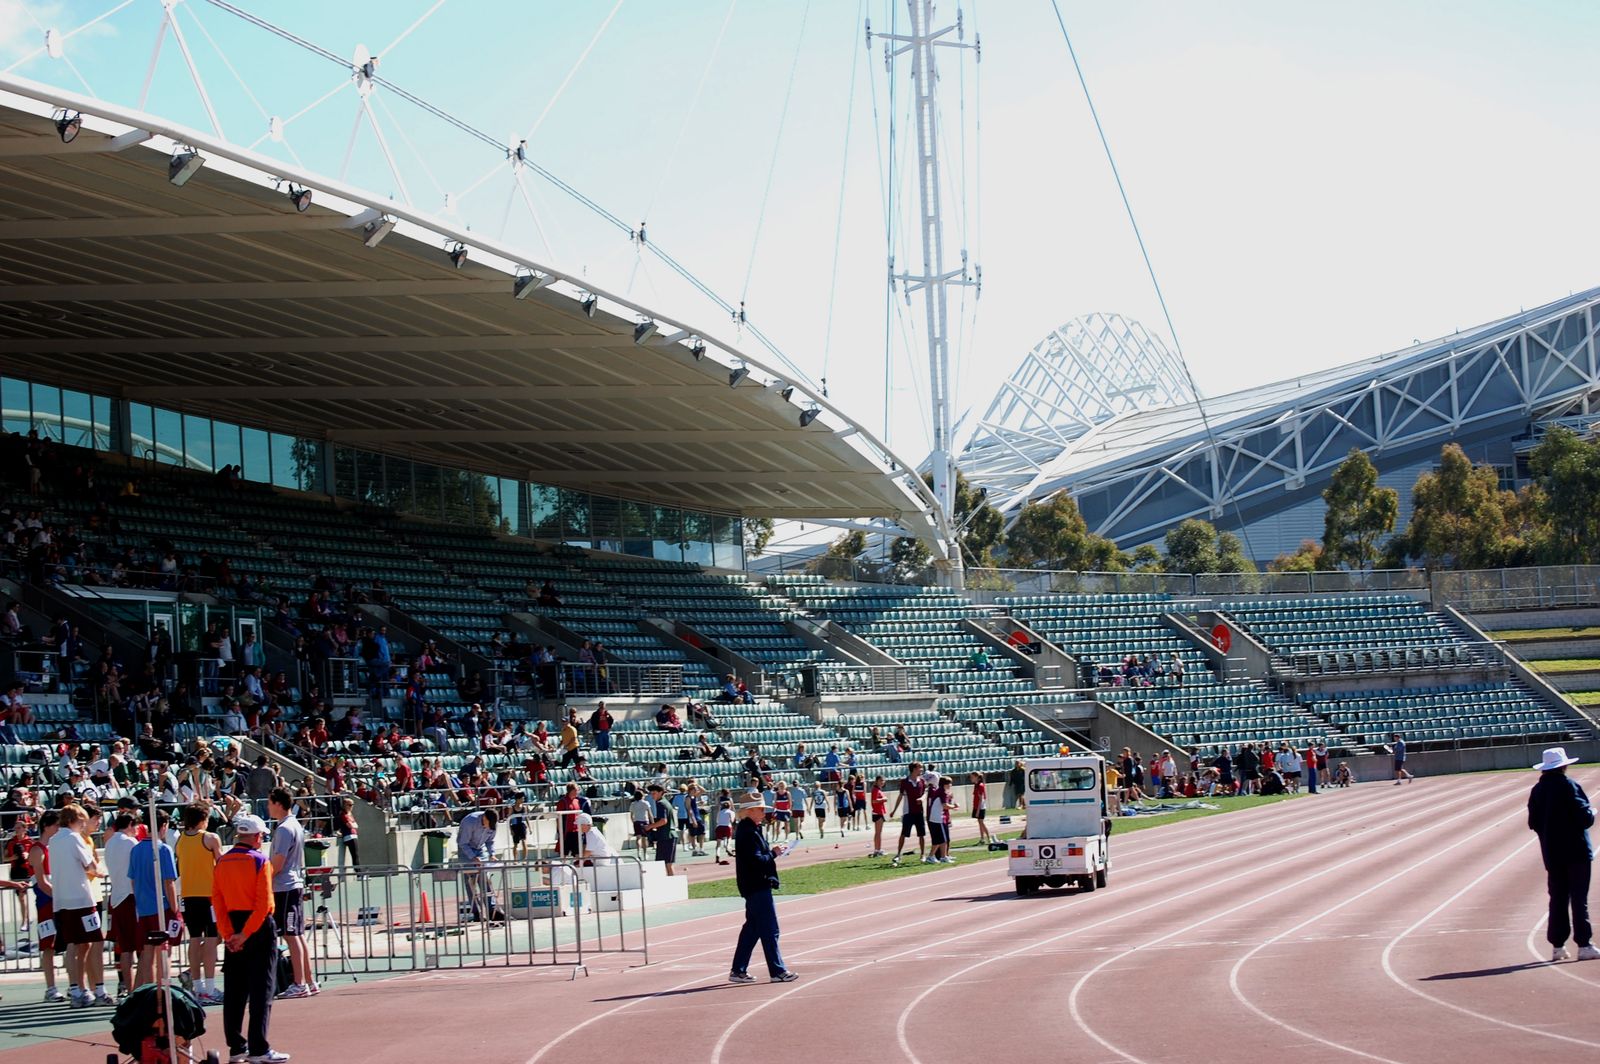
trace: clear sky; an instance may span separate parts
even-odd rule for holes
[[[1597,207],[1600,4],[1591,0],[1307,3],[1296,0],[1063,0],[1066,18],[1165,289],[1185,355],[1208,395],[1380,353],[1600,283],[1600,212]],[[238,5],[344,56],[361,44],[382,54],[380,73],[499,138],[529,137],[529,154],[657,242],[750,316],[813,379],[827,377],[831,397],[914,462],[925,454],[924,358],[915,305],[891,315],[888,386],[885,369],[885,162],[892,103],[880,49],[864,50],[862,18],[885,30],[904,0],[519,0],[237,0]],[[944,56],[942,87],[950,259],[965,244],[984,270],[982,303],[954,306],[961,330],[958,406],[982,408],[1025,350],[1057,324],[1089,311],[1121,311],[1166,334],[1048,0],[967,0],[964,21],[983,35],[982,68]],[[731,323],[561,193],[532,179],[536,226],[493,152],[379,90],[378,119],[401,170],[394,178],[364,131],[347,165],[350,179],[441,213],[449,191],[458,218],[660,309],[732,335]],[[341,71],[201,0],[182,0],[177,17],[230,140],[250,145],[266,131],[266,115],[293,116],[342,83]],[[138,0],[67,42],[65,59],[22,58],[42,43],[41,25],[68,31],[118,5],[112,0],[0,0],[0,69],[136,104],[161,15],[158,0]],[[342,173],[357,100],[346,87],[288,125],[285,143],[258,147],[334,175]],[[206,128],[198,96],[169,40],[150,94],[149,108]],[[895,92],[900,174],[908,168],[907,67]],[[906,208],[896,208],[901,263],[915,257]]]

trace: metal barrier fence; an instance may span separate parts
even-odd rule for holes
[[[1430,574],[1432,599],[1436,603],[1450,603],[1469,613],[1510,610],[1600,606],[1600,565],[1562,565],[1467,571],[1436,571]]]
[[[820,665],[815,667],[817,693],[822,695],[926,693],[932,690],[929,669],[901,665],[881,666],[834,666]],[[803,678],[798,685],[802,691],[805,686]]]
[[[559,666],[564,695],[605,695],[654,696],[677,698],[684,694],[682,665],[642,665],[609,663],[604,666],[566,662]]]
[[[1272,664],[1275,672],[1297,676],[1353,675],[1391,672],[1404,673],[1422,670],[1477,668],[1500,663],[1500,652],[1493,644],[1480,642],[1463,644],[1398,646],[1372,649],[1296,653],[1272,656]]]
[[[633,856],[599,858],[582,865],[576,859],[470,863],[415,869],[405,867],[308,869],[305,899],[307,938],[316,976],[500,967],[571,966],[576,974],[596,954],[637,955],[640,964],[648,963],[647,916],[641,888],[635,901],[619,883],[642,883],[642,864]]]

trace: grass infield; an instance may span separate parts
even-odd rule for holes
[[[1536,641],[1587,638],[1600,638],[1600,627],[1592,626],[1579,627],[1539,629],[1519,629],[1493,630],[1486,632],[1491,638],[1511,642],[1532,642]]]
[[[1531,670],[1544,674],[1563,674],[1593,671],[1600,671],[1600,658],[1573,658],[1567,659],[1535,660],[1526,662]]]
[[[913,837],[908,843],[909,858],[898,868],[891,866],[891,858],[848,857],[785,870],[780,863],[781,895],[809,895],[933,871],[951,866],[924,864],[917,860]],[[1181,810],[1158,817],[1116,819],[1113,830],[1113,853],[1116,838],[1132,831],[1284,801],[1298,795],[1254,796],[1221,798],[1206,800],[1220,807],[1214,810]],[[959,866],[1006,856],[1004,851],[990,851],[980,846],[975,838],[952,844],[951,855]],[[689,884],[690,899],[737,896],[737,881],[732,877]],[[891,853],[898,836],[898,825],[886,825],[884,839]],[[1020,836],[1020,830],[999,832],[1000,839],[1011,839]],[[803,845],[823,847],[829,844],[808,839]],[[861,844],[853,840],[850,845],[855,848]]]

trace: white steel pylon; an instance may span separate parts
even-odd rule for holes
[[[945,265],[938,158],[937,47],[969,49],[981,60],[981,41],[965,42],[960,10],[953,24],[933,29],[934,0],[907,0],[910,16],[910,32],[882,34],[886,66],[893,77],[893,59],[907,53],[911,57],[915,102],[917,145],[917,173],[921,212],[922,272],[895,272],[892,257],[889,263],[891,285],[899,282],[906,297],[921,291],[925,309],[929,367],[932,443],[929,463],[954,585],[962,586],[963,563],[955,517],[956,482],[952,433],[952,389],[948,327],[948,289],[952,286],[972,286],[981,292],[981,268],[968,271],[964,249],[960,267],[948,270]],[[874,36],[870,22],[865,27],[869,49]]]

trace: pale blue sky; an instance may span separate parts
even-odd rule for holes
[[[1600,214],[1594,206],[1600,5],[1590,2],[1316,3],[1235,0],[1099,3],[1062,4],[1197,379],[1209,395],[1375,354],[1599,283]],[[884,428],[884,216],[880,154],[890,108],[881,52],[863,50],[860,16],[888,28],[889,0],[740,0],[729,19],[728,0],[627,0],[531,137],[530,154],[630,223],[648,217],[650,236],[735,303],[748,288],[749,315],[846,409],[875,429]],[[1165,331],[1047,0],[985,0],[962,5],[985,41],[980,93],[970,65],[965,75],[968,186],[963,205],[951,203],[948,247],[970,246],[984,269],[984,299],[964,315],[959,404],[979,409],[1029,346],[1060,322],[1089,311],[1119,311]],[[383,60],[379,73],[498,136],[527,135],[615,3],[447,0]],[[667,273],[550,188],[534,185],[543,239],[498,173],[461,199],[457,216],[483,231],[507,234],[547,260],[692,321],[730,330]],[[342,73],[200,1],[184,0],[178,14],[232,141],[253,143],[267,123],[199,28],[207,30],[267,113],[289,117],[341,82]],[[491,152],[391,98],[379,109],[414,204],[436,212],[494,167]],[[437,0],[237,2],[337,53],[384,48]],[[67,55],[99,96],[136,102],[160,12],[158,0],[139,0],[67,44]],[[913,306],[891,324],[894,369],[887,428],[894,447],[914,462],[926,451],[920,311]],[[109,0],[0,0],[0,70],[41,42],[38,24],[69,30],[115,5]],[[338,175],[356,108],[349,87],[289,126],[287,142],[311,168]],[[169,43],[149,105],[204,129],[207,121]],[[950,169],[959,169],[961,76],[947,57],[942,85]],[[398,191],[365,134],[349,177],[386,194]],[[759,244],[753,238],[792,66],[796,77]],[[16,74],[82,88],[66,62],[41,58],[16,66]],[[844,208],[837,279],[832,270],[841,186]],[[976,119],[982,115],[981,193],[976,183]]]

